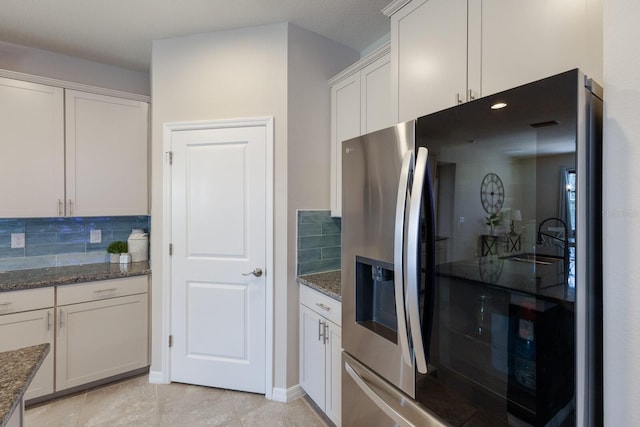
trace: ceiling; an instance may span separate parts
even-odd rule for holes
[[[380,12],[391,0],[140,0],[3,0],[0,16],[0,40],[46,50],[139,71],[149,71],[153,40],[282,22],[289,22],[360,51],[389,32],[389,20]]]

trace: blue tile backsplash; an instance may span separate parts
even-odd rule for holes
[[[121,217],[30,218],[8,219],[0,219],[0,271],[18,270],[25,269],[107,262],[109,258],[105,248],[112,242],[117,240],[126,241],[133,228],[140,228],[149,232],[150,216],[125,216]],[[11,233],[25,233],[25,248],[11,249]],[[91,230],[101,230],[102,238],[101,243],[91,244],[89,240]]]
[[[330,217],[330,210],[299,210],[297,216],[297,271],[299,275],[329,271],[340,269],[341,257],[341,219]]]

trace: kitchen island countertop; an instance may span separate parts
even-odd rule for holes
[[[0,292],[38,288],[52,286],[119,278],[142,275],[147,275],[151,273],[149,262],[145,261],[126,264],[119,264],[101,263],[55,267],[0,272]]]
[[[21,402],[26,391],[31,382],[48,353],[50,349],[49,343],[38,345],[0,353],[0,427],[4,427],[9,421],[12,415],[15,410],[20,410]]]
[[[307,286],[324,294],[338,301],[342,301],[341,292],[341,270],[332,271],[299,276],[298,276],[297,281],[299,284]]]

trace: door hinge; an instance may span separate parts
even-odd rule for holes
[[[168,161],[171,166],[173,162],[173,153],[172,151],[167,151],[166,153]]]
[[[169,347],[171,348],[173,345],[173,335],[169,335]]]
[[[171,244],[169,244],[169,255],[172,256],[173,254],[173,245]]]

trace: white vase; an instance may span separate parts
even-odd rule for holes
[[[120,263],[120,254],[114,253],[110,253],[110,263],[116,264]]]

